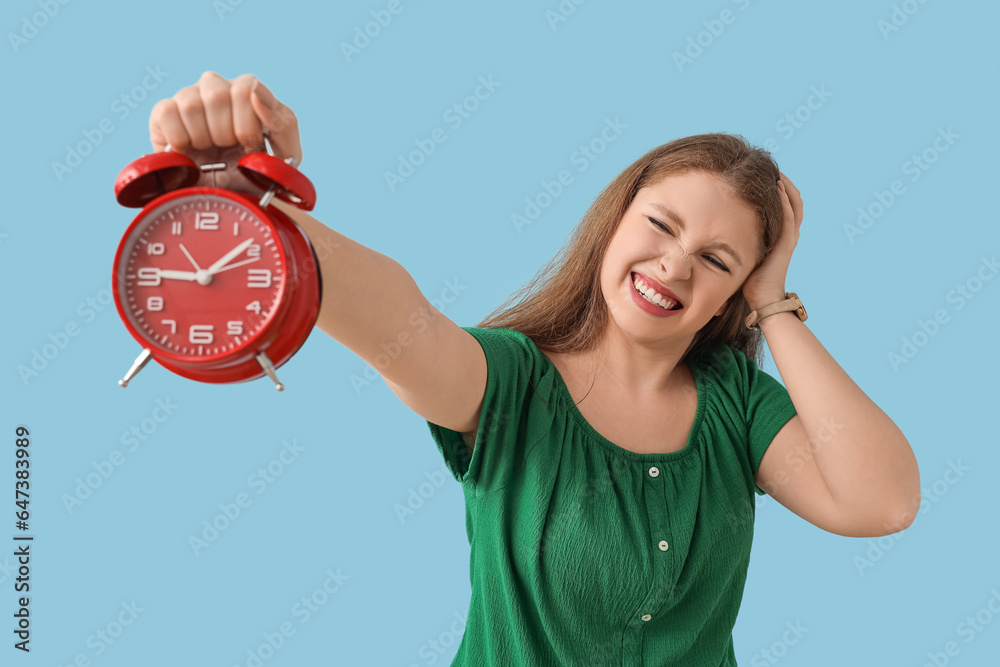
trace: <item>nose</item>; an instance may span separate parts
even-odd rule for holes
[[[662,254],[660,260],[660,269],[662,277],[669,283],[674,283],[689,279],[691,273],[690,258],[689,254],[682,249],[675,247]]]

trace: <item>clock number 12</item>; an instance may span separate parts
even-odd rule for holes
[[[195,230],[219,230],[219,214],[216,212],[200,212],[196,212],[195,221]]]

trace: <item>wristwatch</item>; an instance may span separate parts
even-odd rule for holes
[[[800,321],[804,322],[807,318],[807,314],[805,309],[798,297],[794,292],[785,292],[785,300],[769,304],[750,313],[744,321],[748,329],[759,329],[758,322],[764,318],[777,313],[788,311],[794,311]]]

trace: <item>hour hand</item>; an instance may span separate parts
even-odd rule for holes
[[[197,277],[196,272],[159,269],[159,277],[166,279],[173,279],[191,281],[195,281]]]

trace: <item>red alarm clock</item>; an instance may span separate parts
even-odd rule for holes
[[[115,305],[126,328],[144,349],[119,384],[123,388],[151,359],[180,376],[206,383],[235,383],[268,376],[280,392],[284,388],[274,372],[295,354],[310,334],[320,311],[321,283],[318,261],[306,234],[287,216],[270,204],[273,196],[309,211],[315,205],[315,188],[294,166],[294,157],[283,161],[266,152],[247,153],[238,161],[238,170],[265,193],[260,198],[218,187],[195,187],[203,171],[225,170],[225,162],[199,166],[184,154],[169,151],[142,156],[123,169],[114,183],[117,202],[126,207],[142,208],[123,234],[115,255],[112,282]]]

